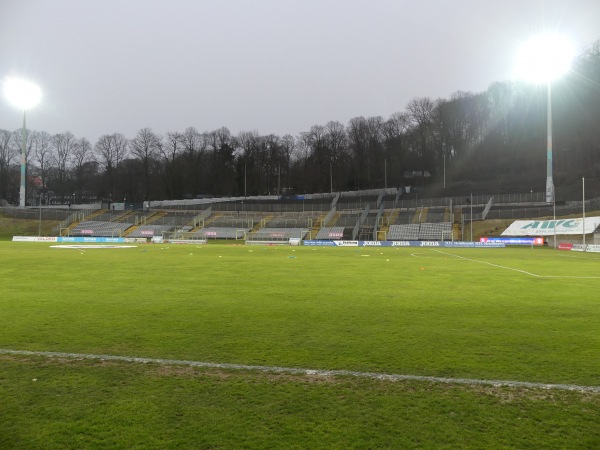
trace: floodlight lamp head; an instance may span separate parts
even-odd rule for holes
[[[41,90],[37,85],[29,81],[17,78],[5,78],[3,85],[3,94],[7,100],[19,109],[26,110],[33,108],[40,102],[42,97]]]
[[[516,68],[516,76],[520,79],[531,82],[538,83],[546,83],[556,79],[568,72],[575,54],[575,48],[571,40],[564,35],[548,33],[544,33],[536,36],[522,46],[517,55]]]

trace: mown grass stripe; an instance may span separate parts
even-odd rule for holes
[[[345,370],[326,370],[269,366],[262,366],[224,363],[215,363],[184,360],[106,355],[57,352],[0,349],[0,354],[24,356],[33,356],[55,358],[101,360],[150,364],[185,366],[216,369],[239,370],[307,375],[328,376],[348,376],[388,381],[419,381],[436,383],[455,384],[501,386],[540,389],[588,392],[600,393],[600,386],[589,386],[505,380],[493,380],[426,376],[361,372]]]

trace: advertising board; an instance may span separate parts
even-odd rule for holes
[[[553,220],[518,220],[512,223],[501,235],[504,236],[541,236],[562,235],[577,235],[593,233],[600,224],[600,217],[586,217],[585,219],[581,218]]]

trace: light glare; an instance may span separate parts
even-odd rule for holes
[[[35,84],[26,80],[15,78],[7,78],[4,82],[3,92],[6,99],[15,106],[23,110],[27,110],[36,106],[41,101],[41,89]]]
[[[521,79],[535,83],[549,82],[561,76],[570,70],[571,63],[575,55],[575,51],[574,46],[568,38],[562,35],[554,34],[542,34],[535,37],[523,45],[517,55],[516,70],[516,76]]]

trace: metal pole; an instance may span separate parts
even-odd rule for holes
[[[585,178],[582,178],[582,205],[583,219],[582,223],[583,231],[582,230],[583,236],[583,249],[584,253],[586,250],[586,246],[585,227]]]
[[[555,196],[554,185],[552,185],[553,203],[553,218],[554,224],[553,228],[554,240],[554,246],[555,250],[557,248],[556,235],[556,209]]]
[[[244,167],[244,196],[246,199],[247,195],[247,185],[246,168],[246,164]]]
[[[332,175],[332,164],[330,160],[330,193],[334,192],[333,191],[333,187],[331,186],[333,186]]]
[[[473,197],[471,192],[470,197],[470,239],[472,243],[473,241]]]
[[[384,159],[384,186],[387,191],[387,159],[388,158]]]
[[[552,104],[551,85],[551,81],[547,81],[547,86],[547,169],[546,192],[546,203],[551,203],[553,195],[553,155],[552,126]]]
[[[22,153],[21,157],[20,178],[20,199],[19,206],[25,209],[26,203],[26,113],[23,109],[23,116],[22,139]]]

